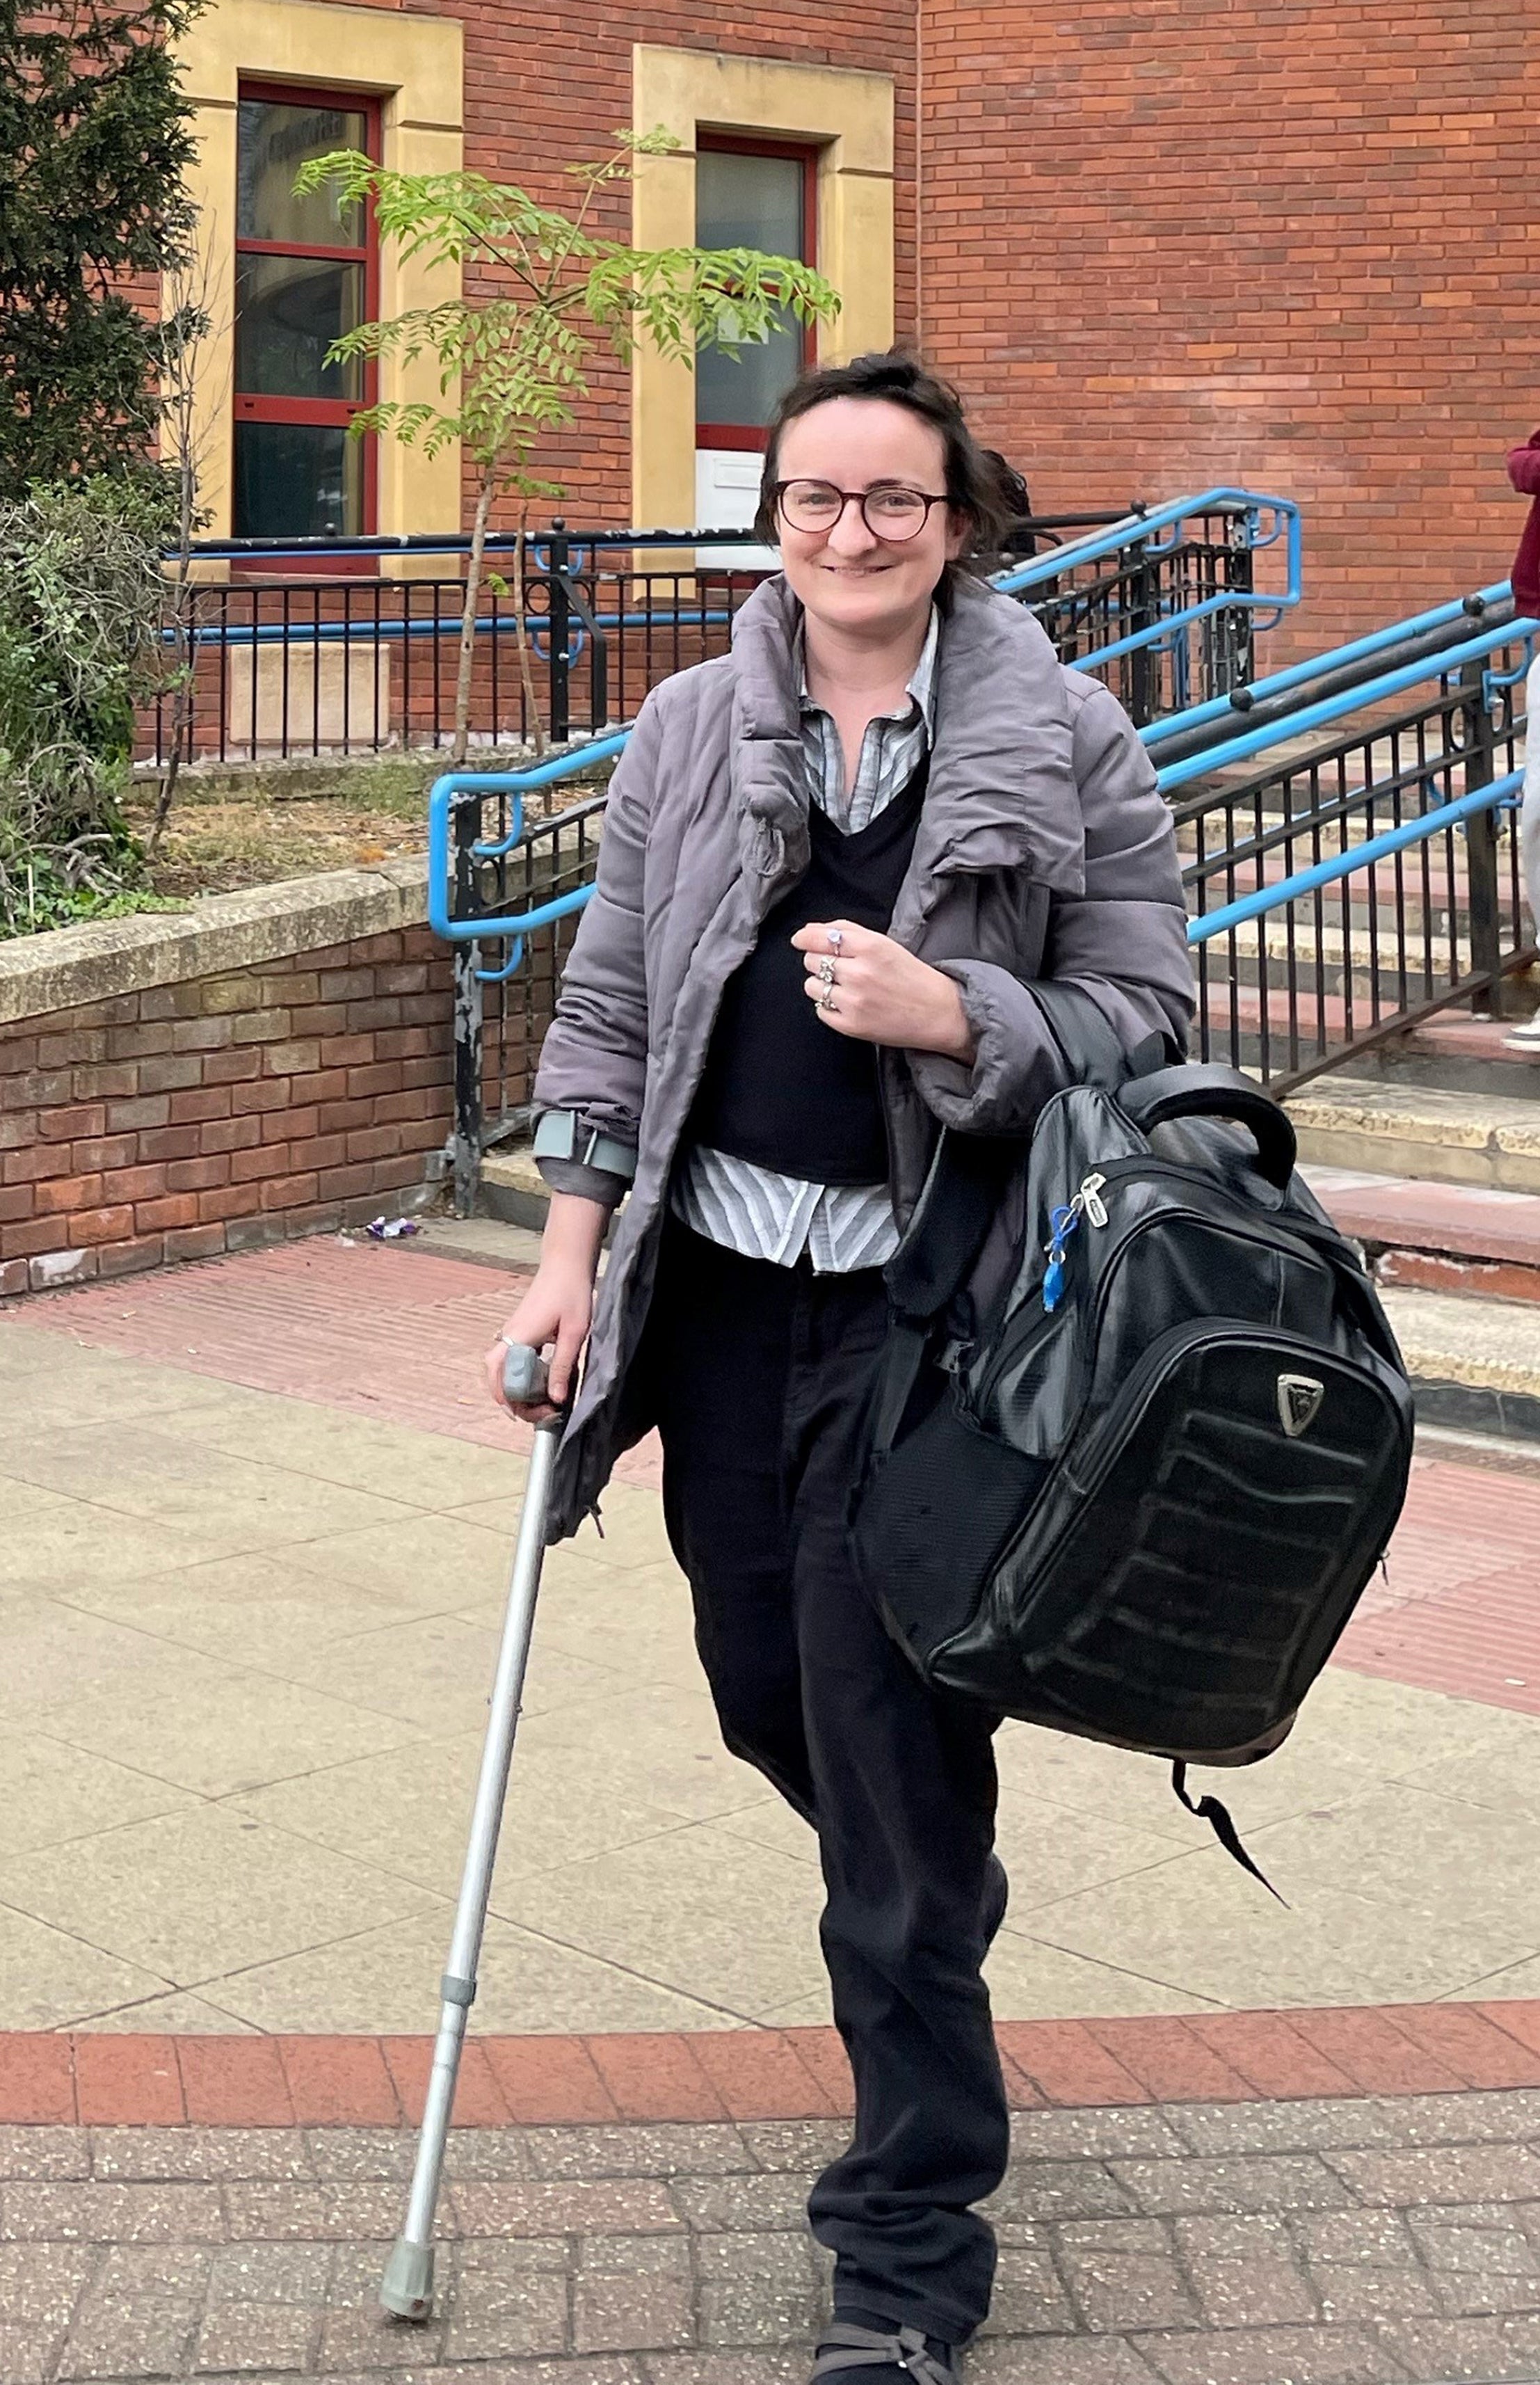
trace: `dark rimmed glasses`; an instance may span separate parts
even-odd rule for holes
[[[843,491],[822,480],[801,478],[776,482],[772,493],[775,508],[783,523],[805,534],[831,534],[850,504],[857,504],[869,532],[880,540],[897,543],[915,538],[925,526],[933,506],[949,503],[946,493],[932,494],[898,484],[882,485],[864,492]]]

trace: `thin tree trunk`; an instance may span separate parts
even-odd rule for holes
[[[515,640],[527,720],[530,723],[537,759],[545,757],[548,743],[534,681],[531,655],[526,627],[526,559],[528,534],[528,499],[522,506],[515,542],[514,586]]]
[[[163,773],[146,851],[150,864],[155,862],[175,796],[195,705],[195,648],[192,634],[192,589],[191,583],[192,543],[196,514],[196,468],[191,415],[192,383],[181,362],[181,382],[173,407],[179,473],[178,552],[172,600],[173,647],[177,677],[171,709],[171,746]]]
[[[450,755],[451,768],[459,768],[465,765],[468,743],[478,603],[482,576],[485,543],[495,484],[495,471],[490,465],[485,470],[478,498],[467,566],[455,698],[453,740]]]

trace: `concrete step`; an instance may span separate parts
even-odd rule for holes
[[[1311,1080],[1285,1104],[1295,1125],[1302,1161],[1325,1167],[1540,1194],[1540,1100],[1334,1074]]]
[[[1531,973],[1509,980],[1504,989],[1505,1017],[1495,1018],[1452,1008],[1354,1062],[1354,1074],[1403,1084],[1422,1083],[1466,1094],[1489,1092],[1540,1101],[1540,1052],[1522,1053],[1507,1050],[1504,1039],[1534,1010],[1537,987]]]
[[[1533,1303],[1472,1299],[1419,1289],[1390,1286],[1382,1295],[1413,1383],[1420,1423],[1528,1442],[1540,1442],[1540,1307]]]
[[[528,1143],[501,1144],[487,1154],[482,1161],[479,1206],[485,1216],[506,1225],[539,1231],[543,1228],[549,1205],[549,1192]]]
[[[1237,1052],[1236,1064],[1251,1069],[1266,1063],[1264,1073],[1276,1078],[1314,1064],[1376,1024],[1372,1003],[1357,994],[1350,1007],[1341,993],[1318,993],[1312,973],[1297,972],[1291,983],[1270,976],[1267,988],[1232,979],[1209,965],[1199,968],[1200,1008],[1191,1043],[1192,1057],[1225,1058]],[[1429,1083],[1461,1093],[1488,1092],[1540,1100],[1540,1052],[1509,1052],[1503,1040],[1532,1006],[1533,993],[1510,980],[1504,998],[1513,1005],[1513,1017],[1497,1019],[1453,1008],[1354,1057],[1352,1075],[1402,1084]],[[1395,1020],[1402,1011],[1399,1002],[1381,1007],[1380,1018]],[[1421,995],[1422,983],[1413,983],[1409,992]],[[1264,1018],[1267,1048],[1262,1052]]]
[[[1422,1181],[1372,1172],[1309,1167],[1302,1172],[1335,1223],[1362,1245],[1380,1283],[1443,1292],[1540,1304],[1540,1195],[1472,1185]]]
[[[466,1218],[434,1218],[423,1220],[419,1232],[402,1247],[518,1274],[530,1274],[539,1264],[540,1238],[537,1231],[487,1216]]]

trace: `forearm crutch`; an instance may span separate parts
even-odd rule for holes
[[[446,1969],[441,1983],[441,2006],[404,2225],[387,2263],[380,2290],[382,2308],[401,2317],[425,2321],[432,2309],[434,2267],[433,2226],[467,2016],[477,1992],[477,1972],[530,1642],[545,1541],[545,1528],[553,1465],[565,1415],[557,1415],[537,1424],[527,1479],[487,1728]],[[538,1402],[546,1392],[546,1367],[536,1350],[509,1343],[504,1363],[503,1391],[511,1403]]]

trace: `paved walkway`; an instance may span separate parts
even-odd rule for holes
[[[402,2208],[523,1467],[521,1439],[482,1399],[473,1366],[516,1290],[498,1234],[473,1230],[431,1251],[318,1242],[30,1305],[0,1318],[0,2368],[2,2385],[328,2378],[357,2385],[802,2385],[827,2287],[801,2215],[810,2175],[842,2140],[851,2091],[815,1956],[818,1881],[806,1836],[716,1743],[644,1448],[605,1501],[606,1529],[552,1557],[443,2205],[438,2309],[423,2329],[384,2320],[375,2293]],[[1000,1740],[1012,1909],[991,1967],[1003,2060],[1017,2114],[995,2316],[969,2362],[970,2385],[1384,2385],[1540,2379],[1540,1605],[1534,1596],[1540,1480],[1467,1464],[1452,1444],[1421,1463],[1392,1557],[1288,1749],[1230,1791],[1286,1914],[1210,1848],[1139,1761],[1009,1728]]]
[[[808,2345],[826,2310],[826,2269],[802,2219],[810,2177],[844,2141],[845,2075],[824,2033],[768,2041],[742,2033],[641,2040],[492,2040],[475,2046],[441,2211],[437,2307],[423,2328],[385,2319],[375,2299],[386,2251],[399,2226],[425,2047],[368,2042],[47,2038],[0,2044],[0,2108],[24,2117],[0,2131],[0,2372],[10,2385],[87,2379],[328,2377],[364,2385],[805,2385]],[[1394,2380],[1535,2378],[1540,2362],[1540,2006],[1385,2016],[1348,2013],[1004,2028],[1001,2047],[1016,2108],[1011,2171],[992,2207],[1001,2246],[994,2314],[967,2362],[970,2385],[1385,2385]]]
[[[30,1304],[0,1319],[0,2028],[409,2032],[431,2026],[522,1474],[515,1435],[479,1393],[474,1363],[517,1287],[504,1271],[424,1251],[316,1242]],[[1540,1480],[1437,1459],[1422,1465],[1390,1563],[1287,1750],[1229,1785],[1237,1817],[1290,1908],[1269,1900],[1179,1811],[1154,1764],[1011,1726],[1001,1734],[1002,1836],[1013,1902],[990,1969],[998,2011],[1012,2018],[1534,1995],[1540,1989],[1540,1607],[1534,1596]],[[491,2030],[668,2030],[822,2024],[828,2016],[814,1929],[821,1894],[810,1836],[717,1742],[643,1450],[605,1501],[606,1539],[589,1530],[550,1560],[487,1945],[478,2022]]]

